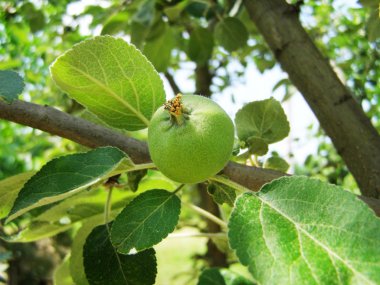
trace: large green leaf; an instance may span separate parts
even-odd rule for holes
[[[32,219],[30,223],[22,230],[16,234],[6,236],[2,237],[9,242],[30,242],[53,236],[57,234],[65,231],[83,222],[94,221],[104,222],[104,204],[106,203],[107,193],[104,189],[100,189],[87,192],[81,193],[72,197],[70,197],[61,202],[54,205]],[[135,197],[135,193],[128,191],[115,191],[112,196],[112,210],[110,214],[110,219],[113,219],[116,215],[120,213],[127,203]]]
[[[111,232],[111,241],[119,253],[128,254],[133,248],[139,251],[153,246],[158,243],[170,233],[173,231],[178,222],[181,206],[180,200],[175,194],[165,190],[152,190],[141,194],[125,207],[125,208],[116,218],[113,224]]]
[[[259,193],[244,193],[237,200],[229,222],[229,241],[241,262],[248,267],[254,278],[261,284],[359,284],[380,284],[380,219],[376,217],[373,211],[353,194],[338,187],[317,180],[294,176],[281,178],[263,186]]]
[[[124,128],[128,130],[138,130],[147,127],[151,117],[158,107],[164,103],[165,97],[162,81],[152,65],[134,46],[129,44],[122,39],[109,36],[100,36],[83,42],[75,46],[57,59],[50,68],[54,80],[61,89],[67,93],[74,99],[86,107],[109,125],[118,128]]]
[[[33,176],[35,172],[32,171],[23,173],[4,179],[0,181],[0,219],[6,217],[9,213],[19,192],[22,188],[27,180],[28,180]]]
[[[248,31],[244,25],[238,18],[228,17],[223,19],[216,25],[215,30],[215,38],[218,43],[227,50],[231,52],[243,47],[247,44],[248,36]]]
[[[24,85],[24,84],[23,80],[19,74],[13,71],[9,70],[0,70],[0,99],[2,98],[9,103],[17,99],[18,95],[23,91]]]
[[[171,52],[173,48],[174,44],[174,37],[172,32],[168,24],[165,24],[165,31],[158,37],[146,42],[145,46],[143,51],[146,56],[152,63],[158,72],[165,72],[170,63],[171,56]]]
[[[150,285],[155,283],[156,270],[156,263],[155,252],[153,248],[143,251],[133,255],[123,255],[116,252],[109,239],[109,235],[107,226],[103,225],[95,228],[86,239],[83,251],[83,260],[85,269],[85,273],[90,285]]]
[[[289,123],[280,103],[273,98],[252,102],[246,105],[238,111],[235,118],[235,122],[239,139],[245,141],[249,144],[250,138],[253,137],[262,139],[268,144],[270,144],[281,140],[287,136],[290,130]]]
[[[120,165],[123,161],[127,160],[126,154],[118,149],[113,147],[102,147],[85,153],[81,153],[64,156],[55,159],[49,162],[26,183],[19,193],[11,210],[8,217],[8,221],[13,219],[32,209],[58,201],[75,194],[94,184],[99,182]]]
[[[189,58],[199,64],[205,64],[211,57],[214,44],[213,37],[212,33],[208,29],[200,27],[196,27],[191,33],[189,43],[188,52]]]

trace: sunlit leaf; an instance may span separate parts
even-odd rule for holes
[[[247,266],[255,279],[261,284],[277,284],[280,279],[282,284],[380,284],[380,219],[376,217],[373,211],[353,194],[336,186],[312,179],[294,176],[281,178],[263,186],[260,192],[243,194],[237,200],[229,222],[229,241],[242,264]]]
[[[108,36],[101,36],[79,43],[57,59],[50,68],[54,80],[60,88],[81,104],[86,107],[109,125],[118,128],[124,128],[128,130],[139,130],[147,127],[151,117],[158,107],[164,103],[165,97],[162,81],[150,62],[133,46],[121,39]]]
[[[103,147],[84,153],[80,153],[59,157],[49,162],[38,171],[23,187],[19,193],[9,214],[8,221],[13,219],[32,209],[58,201],[75,194],[98,182],[103,179],[116,168],[125,160],[128,159],[125,153],[116,148],[110,147]]]
[[[0,181],[0,219],[6,217],[9,213],[19,192],[22,188],[26,182],[28,180],[36,173],[31,171],[12,176]]]

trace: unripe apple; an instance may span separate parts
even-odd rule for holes
[[[148,130],[148,144],[151,157],[158,169],[166,176],[175,181],[183,183],[196,183],[201,182],[218,173],[227,163],[232,153],[234,138],[234,127],[232,121],[223,109],[213,101],[207,98],[195,95],[184,95],[178,94],[175,98],[167,102],[164,106],[159,108],[152,117]]]

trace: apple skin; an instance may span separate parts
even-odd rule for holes
[[[234,140],[234,126],[230,118],[227,114],[218,104],[207,98],[195,95],[182,95],[181,101],[184,109],[188,114],[184,115],[183,124],[177,124],[172,115],[164,107],[160,107],[155,113],[152,118],[148,130],[148,144],[149,150],[152,160],[160,171],[172,180],[182,183],[199,183],[216,174],[223,169],[230,158],[232,153]]]

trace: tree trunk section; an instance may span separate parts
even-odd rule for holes
[[[302,94],[318,119],[320,124],[332,141],[338,152],[355,178],[364,196],[380,198],[380,136],[360,106],[346,86],[340,81],[329,62],[316,47],[302,26],[298,18],[298,7],[287,4],[285,0],[245,0],[244,3],[252,20],[256,25],[284,70],[288,73],[290,79]]]

